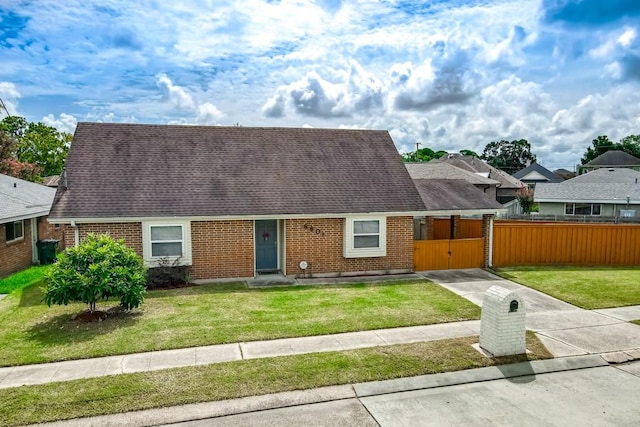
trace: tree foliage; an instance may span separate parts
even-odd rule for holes
[[[45,176],[61,174],[73,135],[58,130],[42,123],[28,122],[23,117],[7,116],[0,123],[0,130],[2,141],[0,148],[0,160],[13,159],[14,169],[5,167],[6,173],[25,179],[37,181],[41,174]],[[16,170],[20,171],[26,169],[38,172],[33,179],[25,178],[21,175],[14,174]],[[14,141],[9,144],[9,140]]]
[[[433,159],[437,159],[447,154],[447,151],[435,151],[428,147],[424,147],[413,152],[402,154],[403,162],[427,162]]]
[[[516,197],[522,209],[523,213],[528,214],[532,211],[534,203],[533,192],[529,187],[524,186],[519,189],[516,193]]]
[[[493,167],[505,171],[510,175],[526,167],[528,163],[536,161],[536,157],[531,151],[531,144],[525,139],[511,141],[503,140],[490,142],[484,149],[480,158],[484,160]]]
[[[26,180],[37,182],[41,180],[41,169],[33,163],[21,162],[17,160],[16,155],[17,147],[18,143],[16,138],[10,133],[4,130],[0,126],[0,173]]]
[[[581,164],[583,165],[593,160],[608,151],[619,150],[640,158],[640,135],[629,135],[623,138],[617,143],[610,140],[608,136],[602,135],[592,140],[592,145],[588,147],[581,159]]]
[[[88,304],[89,311],[95,312],[97,300],[107,300],[112,297],[120,298],[120,306],[128,310],[138,307],[142,304],[145,295],[146,269],[142,260],[134,251],[124,245],[123,240],[115,241],[108,235],[99,235],[89,234],[79,246],[68,248],[65,253],[61,254],[46,276],[46,287],[44,291],[44,300],[49,306],[53,304],[66,305],[70,302],[82,302]]]

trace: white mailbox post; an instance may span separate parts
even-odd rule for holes
[[[494,356],[502,356],[526,353],[526,340],[525,307],[524,301],[516,292],[497,286],[493,286],[484,293],[481,316],[480,347]]]

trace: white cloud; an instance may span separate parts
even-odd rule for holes
[[[217,124],[224,115],[214,104],[207,102],[198,106],[198,112],[196,118],[196,123],[204,125],[213,124]]]
[[[636,32],[634,28],[626,28],[624,32],[618,37],[617,42],[621,47],[627,48],[631,46],[636,37]]]
[[[164,73],[156,74],[156,84],[163,92],[164,99],[169,102],[174,106],[182,110],[189,111],[195,110],[196,106],[190,94],[182,87],[174,85],[170,78]]]
[[[299,80],[288,85],[280,86],[274,95],[267,100],[262,109],[263,113],[268,117],[282,117],[291,112],[306,116],[330,118],[331,117],[348,117],[354,115],[364,115],[383,106],[383,87],[380,81],[372,74],[366,71],[355,61],[351,61],[347,69],[343,71],[338,71],[334,73],[337,77],[338,82],[331,82],[322,77],[317,71],[311,71]]]
[[[77,123],[77,119],[72,115],[64,113],[61,113],[56,120],[55,116],[53,114],[49,114],[43,117],[42,122],[47,125],[56,128],[58,131],[70,133],[74,133]]]
[[[14,84],[10,82],[0,82],[0,98],[3,100],[5,107],[10,115],[18,115],[18,100],[21,96],[20,92],[19,92]],[[0,116],[6,116],[6,111],[0,110]]]

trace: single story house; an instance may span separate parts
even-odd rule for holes
[[[539,215],[575,215],[613,217],[640,217],[640,172],[625,168],[608,168],[606,169],[597,169],[560,183],[552,183],[538,184],[535,191],[534,200],[539,206]]]
[[[597,169],[622,168],[627,168],[640,171],[640,159],[630,154],[620,150],[609,150],[587,163],[578,167],[579,174],[587,173]]]
[[[505,172],[494,167],[476,157],[457,153],[451,153],[438,159],[435,159],[430,162],[439,162],[446,163],[482,176],[498,182],[496,193],[496,200],[500,203],[504,205],[510,202],[516,198],[516,192],[525,185],[524,183]]]
[[[532,162],[531,164],[524,168],[513,174],[513,176],[533,189],[534,189],[537,183],[558,183],[565,180],[536,162]]]
[[[462,180],[474,186],[485,194],[490,198],[496,200],[497,196],[497,188],[501,183],[481,175],[455,166],[447,163],[430,161],[428,162],[404,163],[413,180]]]
[[[0,173],[0,277],[22,270],[39,261],[38,252],[36,245],[38,240],[51,239],[61,239],[62,235],[61,229],[50,224],[46,221],[56,190],[46,186],[5,175]]]
[[[276,272],[291,276],[326,276],[409,272],[413,270],[413,218],[425,211],[424,204],[387,131],[360,130],[227,127],[96,123],[78,123],[51,211],[50,222],[63,225],[66,245],[78,244],[89,232],[108,233],[115,238],[121,238],[152,267],[166,260],[190,266],[192,278],[197,281],[219,278],[248,278],[259,274]]]

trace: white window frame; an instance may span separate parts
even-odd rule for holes
[[[12,224],[14,227],[14,231],[15,229],[15,225],[16,223],[20,223],[22,232],[21,236],[18,237],[11,240],[6,240],[6,244],[16,242],[24,239],[25,230],[24,229],[24,220],[18,220],[16,221],[12,221],[4,224],[5,228],[5,240],[6,238],[7,225]]]
[[[381,257],[386,256],[386,217],[374,216],[369,217],[363,216],[356,217],[349,217],[345,218],[344,233],[344,258]],[[379,232],[374,234],[379,236],[379,246],[374,248],[357,248],[354,246],[356,234],[354,232],[354,223],[360,221],[379,221]]]
[[[173,221],[147,221],[142,223],[143,251],[143,258],[146,264],[151,267],[158,266],[164,261],[177,264],[174,265],[192,265],[191,226],[190,221]],[[180,226],[182,230],[182,256],[168,256],[156,257],[152,256],[152,252],[151,227],[170,227]]]
[[[602,208],[602,204],[600,203],[574,203],[576,202],[571,203],[567,202],[566,204],[565,202],[565,215],[586,215],[584,214],[575,214],[576,206],[577,204],[586,205],[590,205],[590,212],[588,216],[601,216]],[[599,206],[599,212],[598,214],[594,214],[594,206]],[[568,214],[567,209],[568,205],[572,207],[572,213]]]

